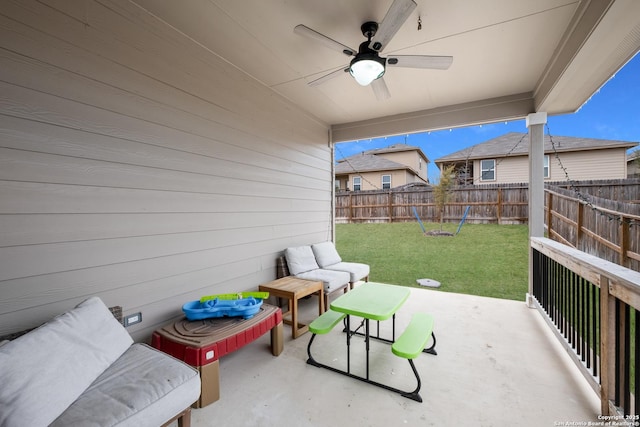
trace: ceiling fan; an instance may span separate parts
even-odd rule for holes
[[[380,24],[370,21],[361,25],[361,32],[368,40],[361,43],[357,51],[322,34],[302,24],[295,26],[294,33],[312,39],[331,49],[335,50],[349,56],[354,56],[348,67],[337,70],[321,77],[309,83],[310,86],[316,86],[343,74],[348,71],[361,86],[371,85],[377,99],[382,100],[389,98],[390,94],[383,77],[387,67],[398,67],[447,70],[453,61],[453,56],[403,55],[390,55],[385,58],[378,56],[417,6],[414,0],[394,0],[388,11]]]

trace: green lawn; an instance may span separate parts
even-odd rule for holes
[[[442,285],[439,289],[444,291],[524,301],[528,279],[528,226],[521,225],[465,224],[458,235],[451,237],[424,236],[417,222],[408,223],[336,224],[336,246],[344,261],[361,262],[369,264],[371,268],[370,280],[407,286],[417,286],[416,279],[427,278],[439,281]],[[443,230],[455,233],[458,224],[443,224]],[[440,224],[426,223],[426,231],[439,229]]]

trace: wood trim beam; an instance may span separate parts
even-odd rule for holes
[[[507,96],[413,112],[383,117],[362,121],[331,125],[333,143],[401,134],[421,132],[425,131],[459,127],[496,122],[522,119],[534,111],[534,107],[532,93],[524,93],[515,95]]]

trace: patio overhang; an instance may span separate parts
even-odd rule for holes
[[[417,6],[381,54],[453,55],[453,65],[447,70],[390,69],[383,75],[392,97],[384,101],[377,101],[371,88],[359,86],[347,73],[316,87],[307,84],[348,64],[350,58],[293,32],[295,25],[303,24],[347,46],[357,47],[362,40],[360,25],[366,21],[382,21],[391,1],[359,2],[325,1],[320,8],[313,2],[297,2],[295,6],[284,0],[236,4],[217,0],[184,6],[178,3],[135,0],[138,5],[237,67],[238,71],[264,84],[318,120],[331,126],[331,140],[338,142],[525,118],[530,113],[543,111],[551,115],[575,112],[640,49],[640,3],[630,0],[546,0],[537,2],[492,0],[460,4],[452,2],[416,0]]]

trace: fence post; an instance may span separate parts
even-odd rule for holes
[[[620,217],[619,231],[620,239],[620,252],[619,254],[620,260],[619,264],[628,268],[629,260],[627,256],[627,252],[629,247],[629,232],[630,224],[625,219],[622,214]]]
[[[553,200],[553,196],[551,192],[547,192],[548,199],[547,206],[547,220],[546,218],[547,226],[547,235],[549,238],[553,238],[552,235],[552,222]]]
[[[393,221],[393,206],[392,191],[390,190],[388,194],[388,209],[389,223],[392,223]]]
[[[576,249],[582,250],[583,231],[584,211],[584,204],[578,200],[577,222],[576,239]]]
[[[348,207],[348,223],[352,223],[353,221],[353,206],[352,195],[353,194],[349,193],[349,197],[348,202],[349,200]]]
[[[499,224],[501,224],[501,220],[502,202],[502,188],[500,187],[498,188],[497,197],[497,208],[496,212],[497,222]]]

